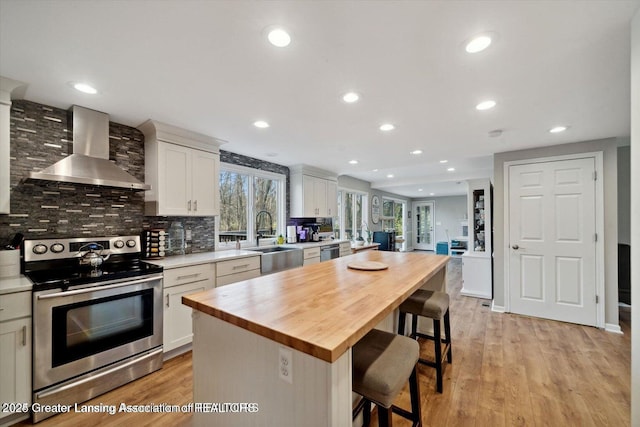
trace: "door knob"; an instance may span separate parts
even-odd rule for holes
[[[512,249],[517,250],[519,249],[519,246],[516,244],[512,246]]]

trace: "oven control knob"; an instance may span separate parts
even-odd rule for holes
[[[56,253],[61,253],[64,249],[64,245],[60,243],[53,243],[50,248],[51,252]]]
[[[123,240],[116,240],[114,243],[115,248],[119,249],[123,248],[125,244]]]
[[[136,244],[135,240],[127,240],[126,245],[128,246],[126,247],[132,248],[136,246]]]
[[[46,245],[42,244],[38,244],[33,247],[33,252],[38,255],[44,254],[46,253],[48,249]]]

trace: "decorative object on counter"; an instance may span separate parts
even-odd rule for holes
[[[365,242],[364,239],[360,233],[359,232],[358,236],[355,241],[355,245],[358,246],[363,246]]]
[[[353,261],[346,266],[351,269],[361,270],[368,271],[376,271],[388,269],[388,265],[384,263],[375,261]]]
[[[277,239],[277,244],[284,244],[285,240],[282,234],[280,234]]]
[[[168,248],[167,237],[167,233],[165,229],[157,228],[143,231],[142,235],[143,255],[146,258],[160,258],[164,257]]]
[[[185,233],[183,225],[180,221],[173,221],[168,231],[168,255],[185,255]]]
[[[370,243],[372,238],[372,233],[368,227],[368,225],[366,221],[363,221],[362,224],[361,229],[362,227],[362,232],[364,240],[368,243]]]

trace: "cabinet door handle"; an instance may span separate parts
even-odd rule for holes
[[[189,200],[188,203],[188,211],[191,211],[191,200]]]
[[[170,297],[168,293],[166,296],[166,307],[170,307]]]
[[[194,203],[194,211],[197,211],[197,200],[195,200]]]
[[[22,330],[22,346],[26,346],[27,344],[27,329],[26,325],[23,325]]]

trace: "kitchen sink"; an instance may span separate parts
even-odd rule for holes
[[[264,275],[302,266],[303,264],[303,250],[299,248],[279,247],[270,247],[250,249],[253,251],[261,252],[261,273]]]

